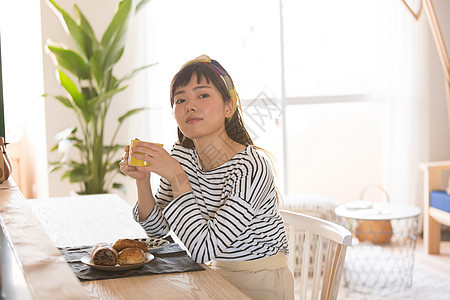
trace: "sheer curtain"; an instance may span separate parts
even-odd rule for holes
[[[429,95],[429,85],[428,52],[430,47],[429,40],[429,31],[427,21],[424,15],[416,22],[401,1],[393,1],[383,0],[382,12],[385,21],[381,25],[382,34],[380,44],[380,49],[383,59],[380,65],[381,83],[381,95],[385,105],[383,128],[384,144],[383,155],[385,167],[384,172],[384,185],[389,192],[392,202],[422,206],[422,188],[421,175],[418,167],[420,163],[428,160],[430,145],[430,119],[429,114],[431,102]]]

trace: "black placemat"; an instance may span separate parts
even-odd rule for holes
[[[91,246],[68,247],[58,248],[78,278],[82,281],[97,280],[136,276],[157,274],[174,273],[205,270],[204,268],[198,264],[176,243],[172,243],[162,248],[151,249],[147,252],[154,254],[154,259],[148,263],[139,268],[125,271],[104,271],[92,268],[79,260],[83,257],[90,254]]]

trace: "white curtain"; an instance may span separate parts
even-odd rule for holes
[[[401,1],[390,1],[384,0],[382,13],[385,19],[380,28],[382,33],[380,42],[383,60],[380,62],[382,78],[380,82],[382,87],[381,91],[385,109],[383,127],[384,145],[384,185],[388,190],[392,202],[422,206],[422,184],[419,163],[427,161],[430,144],[430,128],[429,111],[431,102],[429,98],[429,71],[427,66],[429,46],[429,30],[425,14],[416,22]]]

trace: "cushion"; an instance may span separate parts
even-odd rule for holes
[[[432,191],[430,194],[430,207],[433,207],[450,213],[450,195],[445,191]]]

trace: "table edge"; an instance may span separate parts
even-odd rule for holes
[[[27,283],[28,290],[33,297],[37,299],[89,299],[80,282],[72,271],[70,267],[54,244],[50,239],[40,222],[26,203],[24,196],[14,182],[12,177],[0,185],[5,188],[0,190],[0,225],[6,240],[10,247]]]

